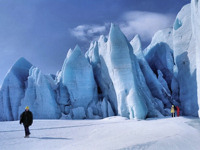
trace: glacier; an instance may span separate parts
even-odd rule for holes
[[[114,88],[117,94],[118,114],[124,117],[132,118],[136,117],[138,119],[143,119],[146,117],[147,111],[147,107],[143,99],[140,99],[138,93],[136,92],[134,96],[134,91],[137,90],[136,87],[134,80],[133,72],[132,63],[129,52],[130,51],[125,37],[122,33],[118,27],[113,24],[112,23],[111,27],[108,40],[107,43],[107,48],[105,54],[106,60],[106,64],[108,67],[108,71],[114,86]]]
[[[114,88],[117,94],[118,115],[120,115],[128,118],[141,119],[145,119],[147,115],[152,116],[157,116],[161,114],[154,109],[151,94],[147,92],[142,92],[149,90],[147,86],[143,75],[140,69],[139,64],[136,57],[133,52],[133,49],[123,33],[121,31],[117,25],[111,24],[111,27],[108,39],[106,48],[104,51],[103,57],[105,58],[105,62],[108,67],[108,71],[114,86]]]
[[[1,88],[1,109],[0,107],[1,113],[1,120],[8,120],[6,121],[17,120],[18,118],[18,110],[21,100],[24,96],[25,94],[24,89],[26,88],[27,84],[27,79],[29,74],[29,70],[32,66],[33,65],[23,57],[16,61],[16,62],[11,68],[8,72],[3,82],[3,84]]]
[[[114,116],[118,114],[117,104],[117,100],[116,93],[114,89],[113,83],[110,76],[108,72],[108,68],[105,62],[108,61],[105,59],[107,59],[104,54],[106,53],[107,45],[107,38],[102,35],[100,37],[98,41],[95,41],[91,42],[90,47],[86,53],[85,55],[89,62],[92,66],[93,67],[94,77],[98,87],[98,98],[102,101],[104,101],[105,98],[111,106],[112,110],[114,112]]]
[[[151,42],[143,51],[143,52],[145,56],[147,52],[158,43],[162,42],[167,44],[172,50],[173,48],[173,28],[166,28],[161,30],[160,30],[156,32],[152,38]]]
[[[143,50],[139,35],[136,35],[130,42],[116,24],[111,24],[110,30],[108,36],[101,35],[97,41],[92,41],[88,49],[84,54],[78,45],[73,49],[69,49],[60,70],[55,75],[47,74],[43,74],[41,70],[33,65],[24,58],[19,58],[7,73],[0,90],[0,121],[5,121],[18,120],[20,113],[24,111],[24,107],[28,105],[33,113],[35,119],[99,119],[118,115],[126,118],[139,120],[148,118],[169,116],[171,105],[179,106],[181,111],[181,115],[188,116],[199,116],[200,96],[200,67],[199,63],[200,59],[200,19],[200,2],[197,0],[191,0],[191,3],[184,6],[177,15],[172,28],[168,28],[157,31],[154,35],[149,45]]]
[[[96,83],[94,79],[93,71],[91,66],[88,62],[87,60],[82,53],[82,52],[79,47],[80,46],[76,46],[75,48],[69,57],[70,58],[67,57],[66,63],[62,71],[62,82],[67,88],[70,96],[70,100],[73,107],[83,107],[86,109],[90,103],[94,100],[95,101],[97,101],[97,88]]]
[[[199,43],[200,39],[200,19],[199,21],[200,15],[200,2],[197,0],[191,0],[191,20],[193,35],[195,38],[195,44],[196,60],[196,69],[197,85],[197,91],[198,105],[200,108],[200,64],[199,66],[200,62],[200,41]],[[198,116],[200,116],[200,110],[198,110]]]
[[[92,67],[87,60],[79,47],[80,46],[76,46],[73,51],[69,51],[66,58],[63,68],[62,73],[62,83],[67,89],[69,93],[70,101],[73,108],[75,109],[72,114],[76,114],[76,110],[83,112],[83,109],[86,114],[87,110],[87,109],[92,102],[97,102],[98,97],[97,92],[97,88],[96,83],[94,79],[93,71]],[[75,120],[76,119],[81,119],[76,117],[81,117],[82,119],[82,116],[77,115],[73,115]]]
[[[197,96],[196,71],[196,59],[195,42],[194,37],[192,32],[191,15],[191,8],[190,4],[184,6],[178,14],[175,21],[173,31],[173,44],[174,56],[177,69],[176,70],[176,77],[178,81],[180,90],[179,93],[180,94],[179,98],[181,102],[181,107],[184,115],[188,115],[197,116],[198,108],[197,100]]]
[[[29,71],[28,83],[28,87],[26,89],[25,95],[23,99],[21,100],[21,104],[19,108],[19,114],[23,111],[26,106],[28,106],[30,107],[32,112],[35,119],[57,119],[61,117],[61,113],[60,108],[56,101],[56,91],[55,91],[57,87],[54,80],[53,79],[50,75],[44,75],[39,69],[35,67],[31,67]]]
[[[164,104],[162,103],[164,102],[168,103],[164,96],[165,95],[163,87],[156,76],[157,75],[153,72],[145,58],[142,49],[141,41],[139,35],[136,35],[131,41],[130,43],[133,48],[134,53],[137,57],[140,67],[145,79],[147,85],[150,91],[152,96],[156,99],[154,103],[157,103],[154,105],[158,107],[155,107],[163,114],[165,114],[162,107]],[[162,100],[163,102],[161,102]],[[147,90],[146,91],[147,93]]]

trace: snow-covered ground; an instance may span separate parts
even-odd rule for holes
[[[158,150],[200,150],[200,119],[196,118],[187,118],[183,117],[156,119],[151,119],[140,121],[128,120],[121,117],[112,117],[101,120],[34,120],[33,124],[30,128],[31,134],[30,138],[24,138],[23,126],[17,121],[9,122],[0,122],[0,149],[3,150],[110,150],[114,149],[121,150]]]

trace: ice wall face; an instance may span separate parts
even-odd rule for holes
[[[113,83],[108,72],[108,69],[105,63],[106,59],[105,54],[106,54],[107,46],[107,38],[106,38],[103,36],[101,36],[98,41],[99,42],[92,42],[89,49],[86,53],[86,56],[93,68],[94,76],[98,86],[98,94],[100,99],[102,99],[106,98],[110,102],[115,115],[119,114],[118,113],[117,104],[117,99],[113,84]]]
[[[199,43],[200,39],[200,18],[199,20],[200,16],[200,1],[196,0],[191,0],[191,14],[192,20],[191,20],[193,32],[193,36],[195,37],[195,41],[196,57],[196,68],[197,74],[196,72],[197,78],[197,91],[198,103],[199,109],[200,107],[200,41]],[[198,111],[198,115],[200,118],[200,109]]]
[[[53,79],[50,75],[44,75],[38,68],[32,67],[29,72],[28,82],[28,86],[25,93],[25,97],[22,99],[21,104],[19,108],[19,114],[23,112],[25,108],[25,106],[29,106],[32,112],[35,120],[36,119],[57,119],[61,117],[61,113],[60,108],[56,101],[56,91],[57,87],[54,80]]]
[[[125,98],[124,102],[119,102],[122,100],[118,98],[114,94],[118,92],[114,83],[113,78],[110,73],[108,69],[110,69],[112,62],[114,62],[120,57],[124,55],[123,52],[124,48],[126,52],[127,52],[127,56],[125,56],[123,60],[123,61],[119,60],[117,60],[121,63],[122,61],[126,62],[122,65],[127,65],[126,58],[128,55],[128,57],[130,62],[129,63],[130,69],[132,69],[132,72],[128,75],[132,76],[134,81],[130,82],[135,82],[136,86],[135,88],[140,96],[138,99],[143,101],[147,107],[147,117],[153,117],[162,116],[159,111],[155,109],[155,105],[160,105],[158,104],[157,104],[155,99],[152,97],[151,93],[146,84],[146,82],[136,58],[133,53],[133,50],[131,46],[123,34],[122,34],[120,30],[117,35],[113,35],[111,36],[119,37],[119,40],[124,40],[124,44],[121,48],[122,52],[118,52],[115,56],[117,58],[111,58],[111,55],[109,47],[108,49],[109,44],[113,44],[115,46],[115,45],[119,41],[112,42],[114,41],[108,40],[103,36],[101,36],[98,42],[92,42],[89,49],[86,53],[86,56],[88,60],[93,67],[95,78],[100,89],[99,98],[102,99],[106,99],[103,97],[106,97],[111,104],[112,108],[116,114],[122,111],[121,109],[123,109],[123,111],[127,111],[129,114],[129,104],[131,104],[131,102],[127,102],[125,101],[129,101]],[[105,112],[103,111],[105,108],[105,100],[100,104],[102,109],[102,116],[105,117]],[[135,50],[141,48],[141,44],[139,40],[139,44],[135,42],[134,46]],[[124,91],[126,91],[129,87],[125,85],[119,90]],[[127,82],[123,84],[126,84],[130,81],[129,78],[125,79],[127,77],[123,77],[125,81],[122,82]],[[116,51],[116,46],[115,48],[114,46],[113,51]],[[124,106],[119,107],[119,103]],[[130,117],[131,116],[125,116],[127,117],[134,118],[134,116]],[[113,27],[118,29],[115,30],[119,30],[118,27]],[[126,66],[125,69],[120,71],[122,71],[126,70]],[[130,99],[134,99],[134,96],[131,98]],[[119,65],[118,63],[116,66]],[[110,35],[109,38],[110,40]]]
[[[64,108],[64,107],[72,105],[71,104],[70,97],[66,86],[64,86],[62,82],[63,81],[59,82],[57,90],[57,100],[58,104],[62,107],[61,108],[63,108],[63,109],[61,109],[63,113],[64,111]],[[64,106],[61,106],[62,105]]]
[[[136,35],[132,41],[130,42],[133,48],[134,52],[138,59],[140,65],[141,71],[142,71],[146,81],[147,85],[151,92],[152,96],[162,101],[166,106],[167,107],[171,107],[171,104],[169,100],[167,95],[169,95],[166,91],[166,90],[163,86],[159,81],[155,73],[153,72],[145,58],[141,47],[141,44],[139,36]],[[153,45],[156,43],[156,42],[154,37],[154,44],[150,44]],[[164,39],[159,36],[160,38],[158,39]],[[163,32],[159,31],[160,32],[162,33]]]
[[[175,64],[175,59],[173,53],[174,53],[173,48],[173,32],[174,32],[172,28],[166,28],[168,29],[161,30],[156,33],[155,33],[150,44],[144,51],[144,55],[153,71],[156,76],[160,78],[156,88],[149,86],[153,95],[154,96],[159,99],[163,102],[166,108],[170,108],[173,103],[176,106],[180,106],[179,93],[180,90],[179,85],[177,78],[177,67]],[[162,81],[161,80],[160,81],[161,77],[159,74],[160,70],[162,75]],[[167,86],[163,86],[165,81],[167,82]],[[160,86],[161,82],[163,82],[161,86]],[[148,83],[147,81],[148,85],[151,85]],[[156,89],[160,89],[159,91]],[[161,87],[162,88],[157,88],[159,87]],[[154,91],[157,90],[158,92]]]
[[[3,100],[1,90],[0,92],[0,121],[3,121],[4,116],[3,118],[4,115],[3,108]]]
[[[171,28],[158,31],[154,36],[151,43],[144,51],[145,57],[155,74],[157,74],[159,81],[164,88],[164,94],[162,91],[162,95],[169,98],[166,99],[171,102],[167,105],[175,104],[173,105],[180,105],[183,115],[197,116],[198,105],[197,103],[197,99],[196,68],[196,55],[195,46],[198,46],[195,43],[195,39],[197,39],[194,34],[198,32],[199,28],[197,32],[193,31],[195,21],[191,21],[191,8],[190,4],[184,6],[178,14],[174,22],[173,31]],[[153,95],[155,96],[154,91],[151,87],[150,88]],[[165,106],[167,101],[163,101]],[[196,15],[192,15],[193,19]],[[155,97],[161,99],[161,98],[157,96]],[[192,10],[196,10],[193,7]],[[167,86],[165,82],[165,81],[167,81]],[[148,80],[146,79],[146,80],[148,84]]]
[[[145,58],[153,70],[155,74],[157,74],[157,70],[161,70],[164,75],[165,80],[167,80],[168,86],[171,84],[171,81],[173,77],[173,70],[174,64],[173,53],[172,48],[173,50],[173,29],[171,28],[165,28],[167,29],[160,30],[156,32],[152,38],[152,40],[148,47],[144,49],[143,53],[144,53]],[[153,62],[156,61],[158,62]]]
[[[56,76],[56,83],[58,87],[57,90],[57,101],[61,109],[61,112],[65,114],[66,115],[68,115],[70,113],[71,105],[70,96],[67,88],[64,84],[63,86],[63,80],[62,75],[63,77],[63,71],[66,65],[68,59],[71,55],[73,51],[71,50],[73,49],[69,49],[65,60],[64,61],[61,71],[58,72]]]
[[[197,94],[196,73],[196,60],[195,41],[195,37],[193,34],[192,29],[191,12],[191,8],[190,4],[184,6],[178,14],[174,23],[173,32],[173,44],[174,56],[177,69],[175,70],[175,74],[179,84],[180,92],[179,90],[180,96],[179,97],[184,115],[188,115],[197,116],[198,107],[197,100]]]
[[[169,86],[171,83],[171,81],[173,77],[173,68],[174,64],[173,57],[173,53],[169,46],[165,43],[161,42],[162,43],[158,43],[147,52],[149,53],[146,53],[145,57],[150,66],[154,72],[155,73],[157,73],[157,70],[159,70],[163,73],[164,77],[168,84]]]
[[[149,44],[147,48],[145,48],[143,52],[144,54],[145,56],[147,52],[148,53],[149,50],[157,44],[161,42],[168,44],[168,45],[172,50],[173,48],[173,28],[165,28],[167,29],[163,29],[156,32],[152,38],[152,40],[150,44]]]
[[[73,108],[82,107],[83,107],[86,111],[89,105],[92,101],[96,101],[97,103],[97,87],[94,78],[92,67],[82,53],[79,47],[77,45],[71,54],[67,59],[62,71],[62,79],[63,85],[67,87],[70,97],[71,104]]]
[[[107,56],[106,62],[106,66],[107,64],[109,74],[111,78],[117,95],[118,109],[118,114],[125,117],[138,119],[142,119],[146,118],[146,117],[148,110],[145,102],[138,92],[136,80],[136,66],[131,62],[137,60],[132,60],[132,57],[133,53],[129,48],[129,46],[126,38],[120,30],[118,26],[112,24],[111,27],[108,40],[107,47],[106,58]]]
[[[24,96],[29,69],[31,68],[32,64],[27,61],[26,59],[22,58],[20,58],[12,67],[7,74],[4,80],[3,84],[1,88],[1,93],[2,93],[1,97],[0,108],[2,115],[2,120],[9,121],[18,119],[18,108],[20,104],[21,100]]]
[[[142,50],[141,41],[138,35],[136,35],[132,41],[130,43],[132,47],[132,52],[138,57],[136,58],[133,54],[132,57],[132,63],[136,66],[135,69],[135,73],[137,85],[139,95],[144,99],[148,108],[148,112],[147,117],[159,117],[163,116],[161,114],[162,112],[164,116],[164,114],[160,107],[159,106],[160,103],[163,103],[159,100],[158,100],[152,96],[152,93],[148,85],[150,82],[152,87],[152,82],[155,86],[156,79],[155,76],[149,66],[144,57]],[[154,77],[151,79],[149,78]],[[137,60],[139,61],[134,61]]]

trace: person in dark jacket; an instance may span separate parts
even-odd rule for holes
[[[31,111],[30,111],[28,106],[26,106],[25,110],[20,116],[20,124],[22,124],[23,122],[25,133],[25,138],[28,138],[30,134],[29,127],[30,126],[32,125],[33,121],[33,116]]]

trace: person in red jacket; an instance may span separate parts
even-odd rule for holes
[[[177,116],[178,118],[180,114],[180,110],[178,106],[176,106],[177,112]]]

